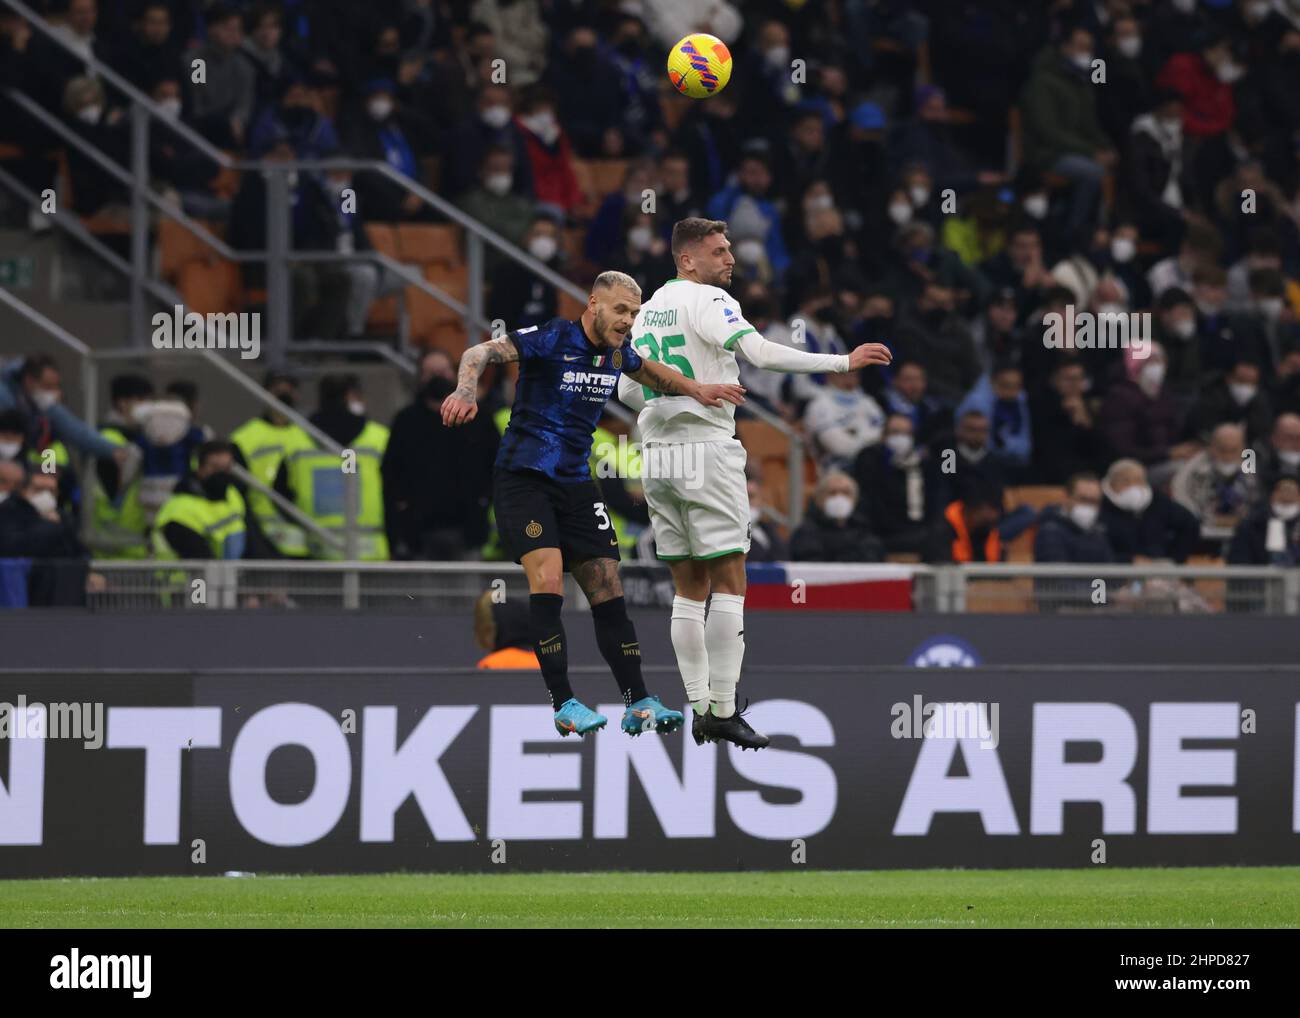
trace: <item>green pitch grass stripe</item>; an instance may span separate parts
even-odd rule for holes
[[[179,877],[115,879],[16,880],[0,883],[0,926],[8,928],[252,927],[267,928],[344,927],[815,927],[970,928],[993,927],[1293,927],[1300,922],[1300,868],[1221,868],[1123,869],[1106,866],[1066,870],[827,872],[792,866],[785,872],[663,874],[675,894],[631,909],[626,898],[629,874],[528,874],[508,871],[508,864],[499,872],[473,875],[267,876],[245,879]]]

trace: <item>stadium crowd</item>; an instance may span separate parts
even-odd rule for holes
[[[11,16],[0,20],[0,81],[22,85],[107,152],[126,151],[124,107],[92,73],[103,60],[222,149],[271,160],[345,155],[383,160],[413,179],[437,156],[439,190],[465,211],[579,284],[610,267],[630,273],[649,294],[675,272],[666,245],[673,222],[689,214],[727,220],[737,264],[732,291],[765,338],[824,353],[882,341],[894,352],[891,367],[857,374],[783,377],[741,366],[750,397],[808,436],[818,471],[803,523],[790,534],[775,525],[761,459],[751,456],[755,558],[825,561],[997,561],[1024,534],[1038,562],[1137,562],[1206,556],[1240,564],[1300,563],[1300,93],[1300,0],[826,0],[374,0],[368,4],[61,1],[48,11],[84,55],[75,60]],[[321,451],[298,426],[271,412],[220,441],[194,425],[193,392],[158,400],[145,378],[114,381],[115,418],[95,432],[38,399],[56,365],[31,357],[0,385],[0,460],[23,465],[57,437],[98,458],[105,522],[120,523],[131,486],[152,475],[172,478],[135,547],[182,557],[325,555],[264,494],[248,493],[245,528],[204,532],[225,514],[215,507],[157,523],[178,494],[224,506],[235,460],[328,528],[339,526],[338,493],[322,491]],[[487,479],[513,388],[509,374],[486,377],[477,427],[451,434],[435,412],[455,377],[457,350],[426,355],[413,401],[386,426],[370,420],[354,377],[324,378],[312,422],[341,444],[369,451],[361,495],[369,558],[459,558],[495,555]],[[368,244],[363,224],[430,220],[430,209],[379,174],[299,174],[293,181],[295,246],[353,251]],[[150,172],[191,213],[227,220],[233,245],[263,247],[261,175],[250,173],[230,200],[212,191],[216,166],[158,133]],[[295,330],[317,337],[360,335],[372,300],[400,285],[369,265],[294,267]],[[663,53],[695,29],[721,36],[735,58],[731,84],[706,102],[664,97]],[[488,313],[516,329],[557,315],[557,293],[514,262],[490,259]],[[1149,327],[1149,346],[1055,348],[1044,341],[1045,321],[1133,313]],[[15,491],[0,517],[55,525],[40,473],[0,464],[0,491]],[[602,476],[629,556],[652,555],[635,478]],[[125,199],[111,180],[69,151],[76,211],[88,216]],[[2,134],[32,154],[16,164],[33,184],[49,179],[36,124],[6,109]],[[579,160],[625,160],[623,185],[605,196],[583,192]],[[155,411],[182,434],[160,454],[147,435]],[[1023,487],[1057,486],[1061,497],[1043,508],[1010,497]],[[270,375],[266,387],[288,404],[301,396],[293,376]],[[358,216],[340,217],[335,196],[348,185],[358,193]],[[146,469],[111,447],[135,444]],[[206,61],[206,82],[190,81],[194,58]]]

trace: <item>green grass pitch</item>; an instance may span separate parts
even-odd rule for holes
[[[682,873],[523,874],[204,877],[14,880],[0,882],[0,928],[260,927],[595,927],[921,928],[1040,927],[1293,927],[1300,924],[1300,868],[1226,868],[1126,869],[1103,867],[1065,870]]]

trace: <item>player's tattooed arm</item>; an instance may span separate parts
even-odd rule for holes
[[[519,353],[513,342],[506,337],[477,344],[470,348],[462,357],[455,391],[443,401],[441,412],[444,425],[455,426],[470,422],[477,414],[477,392],[479,379],[488,365],[519,361]]]
[[[658,363],[643,359],[641,368],[634,372],[625,372],[628,376],[660,395],[688,396],[707,406],[718,407],[725,401],[738,405],[744,402],[744,388],[735,384],[702,385],[678,371]]]

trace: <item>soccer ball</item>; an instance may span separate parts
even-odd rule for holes
[[[731,75],[732,61],[728,46],[716,37],[702,32],[685,36],[670,51],[667,63],[668,77],[677,91],[691,98],[702,99],[715,95],[725,87]]]

